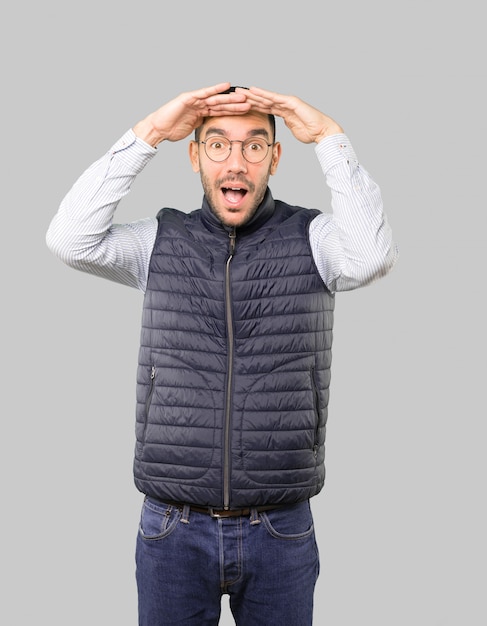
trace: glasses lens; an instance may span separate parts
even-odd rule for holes
[[[231,149],[231,145],[230,141],[225,138],[217,137],[209,137],[204,144],[206,153],[209,158],[214,161],[223,161],[229,156]]]
[[[247,161],[253,163],[257,163],[261,161],[266,157],[268,150],[268,145],[266,141],[262,139],[258,138],[252,138],[254,139],[249,139],[242,143],[242,149],[244,157]]]

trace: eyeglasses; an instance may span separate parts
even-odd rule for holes
[[[223,162],[229,157],[232,150],[232,143],[241,143],[242,154],[245,160],[254,164],[263,161],[267,155],[269,147],[274,144],[268,143],[263,138],[251,138],[244,140],[233,140],[231,141],[224,137],[218,136],[206,138],[206,141],[200,141],[204,146],[205,152],[209,159],[216,162]]]

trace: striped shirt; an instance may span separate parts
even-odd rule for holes
[[[128,193],[135,178],[158,151],[136,136],[132,130],[128,130],[107,153],[84,172],[64,198],[48,229],[46,240],[51,251],[70,267],[145,291],[151,255],[157,230],[157,218],[152,217],[122,224],[114,223],[114,214],[121,199]],[[346,135],[338,134],[326,138],[314,147],[331,194],[332,213],[322,213],[313,219],[310,225],[310,242],[314,260],[324,282],[332,292],[350,290],[369,284],[389,272],[395,263],[398,253],[391,231],[384,213],[380,189],[360,164]]]

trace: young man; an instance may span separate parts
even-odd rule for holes
[[[80,177],[63,201],[46,237],[51,250],[70,266],[137,288],[145,292],[137,384],[136,444],[134,470],[136,487],[145,495],[136,554],[140,624],[145,626],[218,624],[222,593],[229,593],[231,609],[239,626],[296,626],[312,624],[313,596],[319,565],[309,501],[324,484],[324,445],[330,375],[334,292],[362,287],[391,271],[397,256],[377,186],[359,163],[344,131],[334,120],[298,98],[254,88],[233,88],[224,83],[179,95],[138,123]],[[202,207],[188,214],[174,209],[162,209],[156,217],[125,224],[113,224],[115,209],[138,173],[153,158],[160,143],[183,140],[195,131],[188,150],[193,171],[199,172],[204,192]],[[275,116],[280,116],[298,141],[313,144],[332,195],[333,214],[289,205],[273,198],[267,183],[280,161],[281,146],[275,137]],[[298,172],[301,185],[307,172]]]

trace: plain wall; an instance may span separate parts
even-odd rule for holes
[[[485,156],[486,124],[484,20],[477,2],[447,3],[435,1],[320,3],[304,0],[289,7],[278,1],[157,3],[67,2],[48,0],[6,5],[2,22],[2,265],[4,274],[2,304],[1,532],[2,596],[0,622],[12,626],[41,623],[53,626],[100,624],[135,625],[137,619],[134,568],[135,539],[142,498],[132,483],[136,362],[142,297],[139,292],[67,269],[45,246],[45,232],[62,199],[78,176],[134,123],[178,93],[224,81],[296,94],[341,122],[362,164],[381,186],[387,215],[402,253],[392,274],[366,289],[337,295],[332,383],[327,445],[327,481],[324,491],[312,501],[322,564],[316,595],[316,624],[390,626],[486,626],[485,412]],[[161,206],[195,209],[203,197],[198,176],[191,171],[185,142],[162,146],[120,207],[118,222],[154,215]],[[312,146],[301,145],[280,122],[277,135],[283,146],[281,165],[270,183],[275,198],[328,211],[331,201]],[[222,625],[233,624],[225,604]]]

